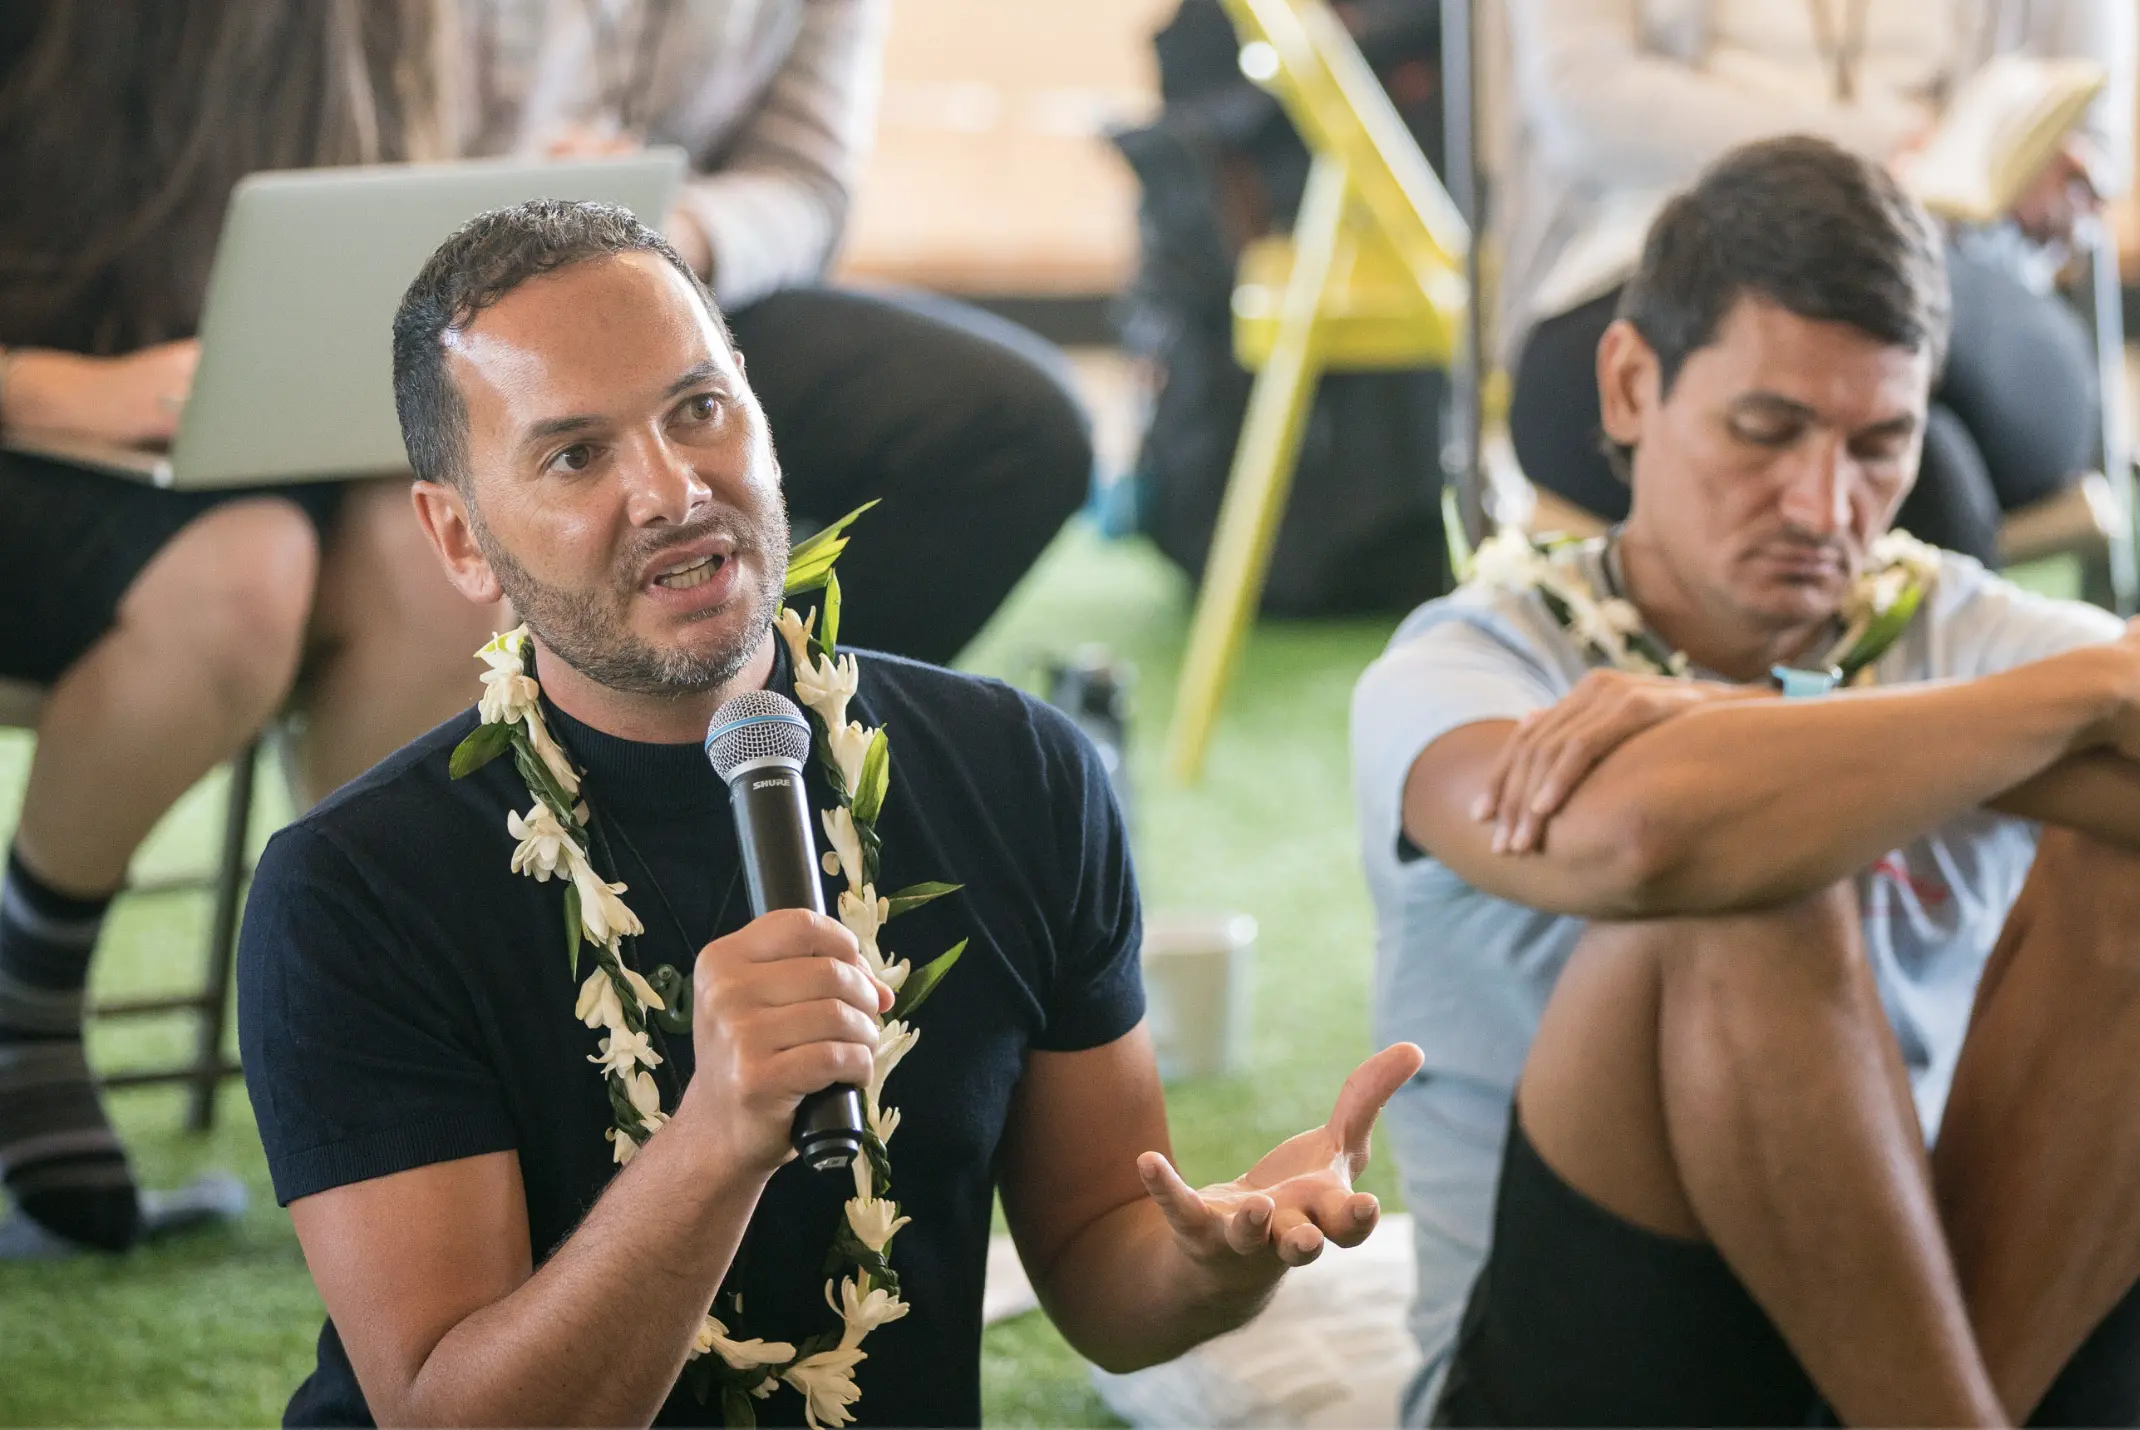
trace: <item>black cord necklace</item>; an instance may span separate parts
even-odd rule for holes
[[[589,860],[600,859],[596,874],[622,882],[622,865],[608,836],[611,829],[634,858],[679,937],[687,964],[696,952],[721,927],[741,885],[743,868],[740,858],[716,909],[708,939],[695,941],[649,861],[614,815],[598,815],[591,800],[587,802],[586,826],[590,837]],[[668,1084],[667,1094],[680,1100],[683,1088],[665,1029],[658,1018],[647,1017],[646,1029],[662,1059],[660,1080]],[[619,960],[643,978],[650,974],[639,954],[637,936],[619,940]],[[559,733],[553,735],[575,767],[585,770],[586,764],[572,748],[569,734]],[[691,968],[678,969],[688,991]],[[611,874],[600,874],[604,864]]]

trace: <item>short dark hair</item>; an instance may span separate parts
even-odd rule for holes
[[[1742,296],[1758,296],[1808,320],[1844,322],[1887,344],[1929,351],[1935,373],[1943,363],[1950,329],[1950,299],[1941,242],[1933,222],[1886,169],[1820,138],[1790,135],[1743,145],[1712,164],[1692,188],[1669,201],[1648,232],[1638,270],[1622,291],[1616,313],[1633,325],[1658,358],[1661,392],[1667,395],[1687,357],[1713,341],[1726,315]]]
[[[464,484],[467,476],[467,412],[446,367],[443,337],[449,330],[464,328],[527,280],[585,261],[632,252],[656,252],[689,280],[727,343],[728,329],[712,294],[663,236],[622,207],[592,202],[538,199],[483,213],[460,227],[440,245],[405,292],[393,322],[393,372],[396,407],[409,461],[418,479]]]

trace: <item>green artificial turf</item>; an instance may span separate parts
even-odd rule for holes
[[[1141,543],[1102,544],[1081,526],[1069,529],[969,654],[968,666],[1033,687],[1043,660],[1098,641],[1140,672],[1132,739],[1138,850],[1147,906],[1160,911],[1251,913],[1260,923],[1254,1029],[1248,1071],[1169,1089],[1177,1154],[1192,1182],[1230,1178],[1276,1141],[1323,1119],[1342,1075],[1367,1051],[1365,1011],[1371,925],[1352,835],[1344,721],[1351,684],[1391,629],[1391,620],[1265,625],[1251,639],[1200,787],[1171,788],[1158,773],[1160,747],[1184,634],[1189,593],[1183,580]],[[255,1207],[236,1227],[119,1260],[0,1266],[0,1425],[220,1425],[272,1423],[310,1363],[321,1312],[286,1217],[273,1203],[243,1089],[226,1088],[216,1131],[204,1139],[184,1134],[180,1093],[122,1092],[111,1103],[142,1177],[163,1186],[207,1165],[236,1171],[254,1188]],[[992,1425],[1110,1424],[1075,1355],[1037,1312],[989,1331],[984,1349],[985,1416]],[[198,979],[206,898],[170,896],[121,901],[95,967],[94,994],[106,999],[181,988]],[[211,856],[221,781],[196,789],[152,836],[137,869],[145,876],[204,866]],[[184,1055],[186,1028],[133,1023],[95,1027],[91,1055],[105,1071]],[[0,825],[11,827],[31,746],[26,735],[0,734]],[[262,780],[262,826],[284,810],[276,780]],[[1366,1187],[1390,1199],[1394,1184],[1385,1163],[1369,1170]]]

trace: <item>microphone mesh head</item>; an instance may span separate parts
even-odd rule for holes
[[[711,719],[704,746],[715,771],[724,781],[745,764],[768,759],[782,759],[800,768],[807,762],[811,740],[811,726],[795,704],[775,691],[748,691],[726,702]]]

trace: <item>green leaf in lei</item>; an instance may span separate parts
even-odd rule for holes
[[[944,954],[912,973],[903,986],[894,1007],[887,1017],[893,1020],[903,1020],[911,1016],[925,1002],[945,976],[958,961],[967,946],[968,940],[962,939]]]
[[[817,639],[828,657],[837,655],[836,639],[841,610],[841,591],[836,571],[828,571],[825,582],[820,625]]]
[[[941,882],[924,882],[911,885],[888,896],[890,906],[888,917],[895,917],[961,889],[963,885]]]
[[[565,882],[563,905],[568,964],[572,977],[576,980],[582,937],[581,901],[577,885],[568,878]]]
[[[877,503],[871,500],[791,548],[785,584],[785,595],[795,595],[817,590],[825,585],[835,563],[846,547],[846,539],[842,534],[853,521]]]
[[[876,824],[888,796],[890,777],[887,731],[880,727],[875,731],[865,756],[859,778],[860,788],[852,793],[851,814],[858,824]]]
[[[1923,584],[1912,584],[1901,593],[1887,611],[1872,620],[1851,649],[1835,662],[1846,684],[1862,669],[1878,659],[1897,640],[1913,619],[1922,602],[1926,588]]]
[[[449,773],[452,779],[461,779],[479,770],[511,748],[516,726],[501,723],[487,723],[479,725],[456,746],[449,759]]]

